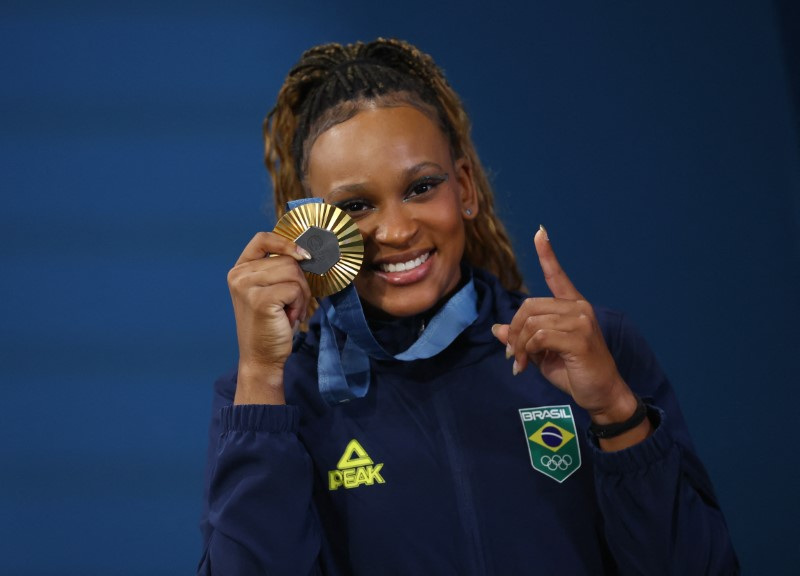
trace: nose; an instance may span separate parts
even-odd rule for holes
[[[403,204],[389,206],[380,214],[375,231],[374,236],[377,242],[394,247],[401,247],[409,245],[417,234],[419,227],[410,207]]]

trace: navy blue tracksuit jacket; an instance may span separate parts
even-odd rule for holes
[[[480,317],[450,346],[433,358],[408,362],[372,360],[372,384],[366,398],[331,407],[319,395],[316,374],[319,319],[297,343],[286,367],[287,406],[232,406],[236,374],[216,381],[207,470],[207,501],[201,525],[205,543],[198,574],[231,575],[468,575],[737,574],[738,564],[710,481],[694,450],[674,393],[647,345],[620,313],[597,309],[596,314],[622,377],[646,402],[657,430],[645,442],[620,452],[602,453],[587,432],[590,417],[540,375],[534,366],[514,378],[502,345],[490,333],[491,324],[509,322],[525,295],[505,291],[493,275],[474,270]],[[551,441],[554,428],[525,429],[521,414],[563,415],[571,410],[575,434],[566,425],[556,426],[556,447],[534,455],[530,449]],[[571,452],[569,476],[557,479],[532,465],[539,461],[557,470],[568,448]]]

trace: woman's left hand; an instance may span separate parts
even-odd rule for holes
[[[500,342],[507,345],[507,357],[514,357],[513,372],[517,374],[525,370],[529,362],[536,364],[544,377],[556,387],[572,396],[575,402],[589,412],[594,422],[602,424],[626,421],[636,409],[636,398],[618,372],[615,362],[606,344],[592,307],[581,295],[560,266],[544,229],[540,229],[533,238],[546,283],[554,297],[538,297],[525,300],[509,325],[496,324],[491,330]]]

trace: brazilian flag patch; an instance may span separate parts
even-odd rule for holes
[[[561,483],[578,469],[581,464],[580,450],[572,412],[570,405],[560,405],[521,409],[519,411],[525,434],[532,465],[534,469]]]

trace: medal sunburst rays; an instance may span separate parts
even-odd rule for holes
[[[295,242],[303,236],[302,245],[313,255],[311,260],[300,263],[313,295],[320,298],[333,294],[345,288],[355,277],[362,266],[364,249],[363,239],[355,222],[342,210],[329,204],[314,202],[297,206],[282,216],[274,228],[274,232]]]

